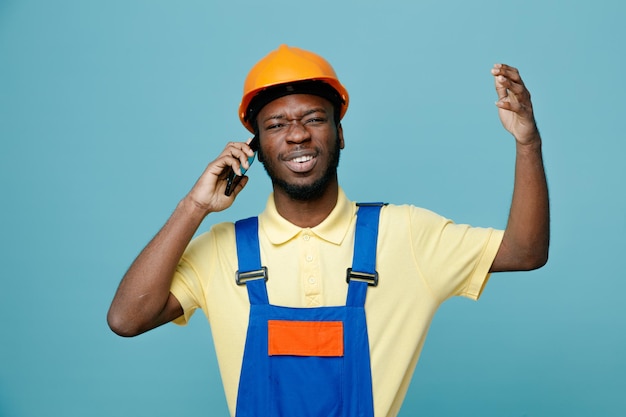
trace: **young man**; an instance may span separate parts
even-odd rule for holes
[[[499,63],[492,70],[499,99],[497,105],[503,126],[515,137],[516,155],[514,193],[506,231],[459,226],[429,211],[411,206],[358,205],[348,200],[337,182],[337,167],[345,136],[340,122],[347,109],[349,98],[331,66],[320,55],[283,45],[256,64],[246,79],[240,113],[243,125],[255,135],[255,141],[229,143],[217,159],[210,163],[190,192],[182,199],[166,224],[135,260],[120,284],[108,314],[109,327],[122,336],[134,336],[173,320],[184,325],[196,308],[201,308],[210,322],[230,413],[239,416],[307,415],[316,416],[392,416],[398,414],[434,312],[442,302],[455,294],[477,299],[491,272],[536,269],[547,262],[549,238],[549,203],[541,152],[541,140],[534,119],[530,97],[516,69]],[[215,225],[210,231],[190,241],[203,219],[209,214],[227,209],[248,183],[244,175],[230,196],[225,193],[229,168],[241,175],[258,144],[258,155],[272,181],[273,190],[264,212],[257,218]]]

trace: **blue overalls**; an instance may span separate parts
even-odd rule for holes
[[[307,417],[370,417],[374,416],[368,337],[364,306],[368,285],[376,285],[378,281],[375,265],[379,215],[381,204],[359,204],[352,268],[348,269],[348,294],[345,306],[306,308],[281,307],[269,304],[266,285],[267,269],[261,266],[258,236],[258,221],[256,217],[238,221],[235,226],[239,269],[237,276],[238,284],[246,284],[250,303],[250,315],[236,406],[236,417]]]

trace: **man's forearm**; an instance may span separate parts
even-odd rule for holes
[[[171,320],[183,312],[178,303],[170,299],[170,288],[175,269],[183,253],[207,213],[200,208],[190,198],[184,198],[178,205],[164,226],[143,250],[135,260],[123,278],[112,302],[107,318],[111,329],[118,334],[126,336],[131,336],[142,333]]]
[[[541,139],[537,133],[536,139],[526,144],[516,143],[516,155],[514,191],[507,225],[500,250],[492,267],[492,271],[531,270],[543,266],[547,261],[550,236],[550,222],[548,190],[541,149]]]

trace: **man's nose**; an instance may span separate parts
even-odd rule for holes
[[[290,123],[289,129],[287,133],[287,141],[295,143],[300,143],[310,139],[310,133],[300,121],[295,120]]]

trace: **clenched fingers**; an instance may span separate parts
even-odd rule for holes
[[[226,146],[220,157],[224,161],[225,165],[230,166],[234,170],[237,175],[242,175],[241,168],[242,167],[247,170],[249,166],[248,158],[254,155],[254,151],[249,147],[248,143],[242,142],[229,142]]]
[[[495,64],[491,71],[494,76],[495,87],[498,97],[498,107],[518,113],[532,112],[531,98],[530,94],[523,81],[517,69],[505,64]]]

